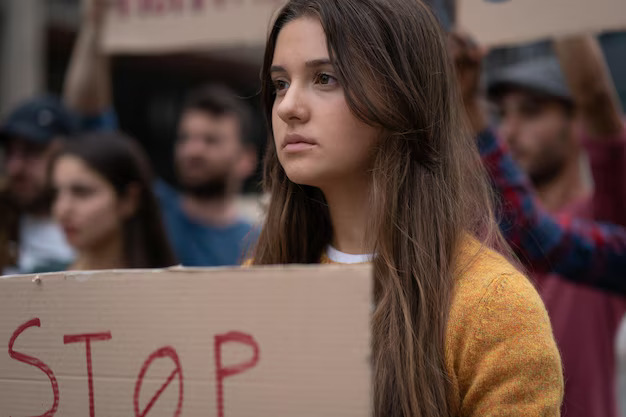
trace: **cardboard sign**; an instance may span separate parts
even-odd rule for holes
[[[2,416],[125,417],[320,417],[361,417],[370,415],[370,362],[371,269],[367,266],[318,266],[306,267],[82,273],[71,273],[0,279],[0,342],[4,347],[0,353],[0,409]]]
[[[626,29],[626,1],[622,0],[464,0],[457,0],[457,16],[461,28],[468,31],[482,44],[494,46],[519,43],[571,34]]]
[[[108,19],[104,42],[105,50],[112,53],[157,53],[177,51],[205,50],[215,48],[264,47],[272,15],[284,4],[285,0],[117,0]]]
[[[287,0],[116,0],[108,20],[104,41],[105,50],[111,53],[158,53],[251,47],[262,48],[264,47],[273,16]],[[454,20],[453,0],[424,0],[435,11],[444,27],[448,29]]]

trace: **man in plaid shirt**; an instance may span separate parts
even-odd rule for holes
[[[545,57],[503,68],[490,80],[489,93],[499,111],[498,139],[488,125],[481,92],[478,87],[478,75],[480,71],[480,50],[463,38],[451,39],[467,113],[478,139],[479,150],[501,201],[501,230],[522,261],[528,268],[548,311],[557,343],[561,352],[566,383],[562,414],[567,417],[618,417],[615,393],[615,341],[617,330],[626,310],[626,300],[597,289],[624,290],[626,279],[626,231],[620,227],[594,222],[600,220],[626,225],[626,136],[613,86],[597,42],[590,36],[576,36],[554,42],[560,59]],[[586,181],[581,156],[588,155],[595,186]],[[574,283],[584,283],[596,288],[579,286]]]
[[[552,216],[538,204],[526,175],[515,163],[504,144],[498,140],[491,129],[485,129],[480,133],[478,142],[480,153],[502,203],[501,222],[501,229],[509,243],[526,267],[537,273],[555,273],[571,281],[618,293],[622,295],[626,294],[626,229],[615,225],[567,216]]]
[[[611,224],[564,215],[559,216],[548,213],[538,202],[527,176],[513,159],[505,144],[500,141],[488,124],[483,94],[480,87],[481,63],[485,52],[465,35],[452,33],[449,38],[449,48],[457,70],[457,74],[468,120],[478,139],[478,147],[485,166],[492,180],[495,190],[501,201],[501,230],[520,259],[530,271],[540,273],[557,273],[567,280],[626,296],[626,228]]]

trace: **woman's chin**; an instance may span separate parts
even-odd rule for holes
[[[86,242],[78,236],[67,236],[66,234],[66,239],[68,244],[71,246],[74,251],[79,252],[83,252],[87,250],[90,246],[90,242]]]
[[[316,178],[309,173],[311,172],[304,172],[301,170],[293,170],[287,171],[286,169],[286,174],[290,181],[296,184],[306,186],[317,186],[317,181],[315,181]]]

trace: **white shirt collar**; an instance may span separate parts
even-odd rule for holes
[[[372,262],[374,258],[374,254],[350,254],[342,252],[329,245],[327,248],[327,256],[332,262],[344,264],[354,264]]]

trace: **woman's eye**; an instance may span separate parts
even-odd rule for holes
[[[319,73],[316,78],[316,82],[322,85],[333,85],[337,83],[337,79],[331,75],[326,73]]]
[[[274,80],[273,83],[275,92],[278,94],[284,93],[285,90],[289,87],[289,83],[283,80]]]

